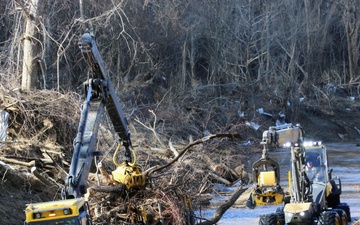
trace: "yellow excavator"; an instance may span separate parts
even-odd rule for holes
[[[291,143],[290,153],[291,155],[291,170],[288,175],[289,181],[289,187],[284,199],[284,205],[276,209],[276,212],[268,214],[262,215],[259,220],[259,225],[282,225],[286,224],[291,225],[347,225],[351,220],[350,208],[348,204],[340,201],[342,190],[341,181],[339,177],[332,177],[333,170],[329,168],[329,164],[326,147],[321,142],[315,141],[308,141],[306,142],[297,142]],[[311,161],[311,165],[307,164]]]
[[[299,125],[285,124],[287,125],[273,126],[263,132],[262,140],[260,143],[263,147],[262,155],[260,159],[253,163],[252,168],[253,180],[254,184],[249,197],[246,203],[246,207],[253,209],[257,206],[274,205],[282,203],[285,195],[283,189],[280,185],[280,168],[277,162],[269,157],[269,152],[270,148],[289,147],[288,143],[297,142],[303,138],[303,131]]]
[[[49,202],[37,203],[28,204],[25,210],[26,219],[24,224],[29,225],[47,225],[58,224],[89,225],[93,224],[92,219],[89,213],[89,207],[84,197],[87,190],[87,185],[88,177],[94,156],[102,153],[96,151],[96,146],[99,127],[104,111],[107,112],[115,130],[125,148],[124,161],[123,163],[114,162],[117,167],[113,174],[114,179],[119,182],[125,184],[127,188],[141,187],[145,186],[145,178],[140,169],[136,164],[136,157],[134,151],[130,150],[131,146],[130,133],[127,126],[128,124],[120,103],[110,79],[103,60],[98,50],[93,32],[89,30],[83,34],[79,40],[79,47],[88,65],[90,66],[93,77],[84,83],[85,89],[85,100],[83,104],[77,135],[74,141],[74,149],[70,169],[65,181],[65,187],[61,192],[62,200]],[[119,148],[115,151],[115,156],[118,152]],[[142,224],[146,224],[146,221],[142,221]],[[134,160],[131,159],[133,154]]]

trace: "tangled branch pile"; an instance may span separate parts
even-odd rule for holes
[[[111,184],[106,181],[104,176],[98,172],[96,163],[90,175],[88,197],[90,208],[97,222],[115,222],[119,220],[134,223],[139,219],[139,206],[144,206],[150,224],[155,224],[161,220],[171,221],[171,224],[183,224],[188,205],[183,203],[186,198],[191,199],[194,209],[209,203],[209,195],[212,191],[213,181],[222,182],[229,185],[241,179],[245,173],[242,162],[246,157],[246,152],[239,144],[239,140],[223,138],[227,135],[215,139],[204,141],[200,139],[193,142],[190,138],[188,147],[170,142],[168,147],[162,143],[162,139],[156,138],[157,132],[149,127],[146,133],[135,133],[134,138],[143,140],[151,136],[159,141],[152,146],[149,142],[134,145],[137,155],[139,167],[144,171],[152,171],[147,177],[147,188],[134,191],[127,190],[120,184]],[[19,186],[18,182],[27,183],[23,191],[29,195],[17,204],[22,211],[27,203],[60,199],[60,193],[70,165],[72,153],[72,142],[76,134],[80,111],[81,99],[77,94],[71,93],[63,94],[52,91],[40,91],[23,93],[15,89],[10,90],[1,85],[1,110],[5,110],[10,114],[7,140],[0,147],[1,156],[0,160],[9,165],[1,166],[0,174],[5,182],[0,187],[9,190],[13,190],[15,185]],[[96,159],[101,161],[104,168],[109,172],[115,169],[111,159],[114,146],[108,146],[112,131],[103,125],[100,131],[98,148],[105,152],[102,157]],[[136,130],[144,129],[145,122],[132,126]],[[19,178],[16,182],[6,178],[11,174]],[[23,220],[23,215],[19,215],[18,221]],[[207,157],[213,153],[217,157]],[[117,141],[112,139],[111,145]],[[24,176],[21,171],[26,172]]]

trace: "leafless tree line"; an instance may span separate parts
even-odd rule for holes
[[[316,97],[316,93],[328,85],[340,87],[350,94],[358,95],[360,90],[359,50],[360,4],[357,0],[324,1],[302,0],[298,1],[282,0],[269,1],[219,0],[106,0],[102,1],[90,0],[68,1],[20,0],[0,0],[0,43],[1,81],[18,86],[22,83],[22,89],[53,89],[61,91],[76,90],[88,76],[77,46],[77,38],[88,28],[93,29],[99,46],[117,90],[123,93],[131,92],[141,96],[137,89],[145,84],[157,86],[160,91],[150,96],[136,99],[141,103],[163,101],[164,97],[172,100],[184,95],[197,95],[205,90],[210,90],[214,96],[234,96],[243,99],[243,95],[269,92],[283,102],[290,101],[300,97]],[[30,75],[32,82],[24,82],[26,75]]]

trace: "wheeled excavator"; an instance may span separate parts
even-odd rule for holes
[[[106,111],[113,125],[115,131],[125,147],[124,162],[120,164],[116,164],[117,168],[112,173],[114,179],[128,188],[141,187],[145,186],[145,178],[140,169],[132,159],[136,158],[135,153],[129,148],[132,148],[128,124],[121,105],[106,69],[105,64],[98,50],[93,32],[88,30],[80,38],[78,44],[84,57],[92,72],[92,78],[84,83],[85,89],[85,100],[82,106],[82,110],[76,138],[74,140],[74,149],[69,172],[65,181],[65,186],[61,194],[63,200],[49,202],[28,204],[25,210],[26,217],[25,224],[30,225],[45,225],[60,224],[89,225],[93,224],[89,211],[89,207],[84,197],[87,191],[87,183],[90,170],[94,156],[102,153],[96,151],[97,138],[100,124],[104,111]]]
[[[350,208],[348,204],[340,202],[340,196],[342,191],[340,177],[332,177],[332,169],[329,169],[329,166],[326,147],[320,142],[308,142],[303,141],[291,143],[291,157],[291,170],[288,175],[289,187],[284,198],[284,205],[277,208],[276,213],[267,214],[260,216],[259,225],[281,225],[285,224],[294,225],[347,225],[348,222],[351,221]],[[306,165],[311,160],[314,170],[308,169]]]
[[[280,168],[279,163],[269,157],[269,152],[270,148],[289,147],[285,144],[293,142],[297,142],[303,138],[303,131],[299,125],[286,124],[279,126],[272,126],[267,130],[263,132],[262,140],[260,143],[263,147],[262,155],[260,159],[253,163],[252,168],[254,185],[246,204],[247,208],[253,209],[257,206],[273,205],[282,204],[285,194],[280,185]]]

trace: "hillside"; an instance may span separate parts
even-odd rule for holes
[[[65,175],[54,163],[60,166],[64,171],[68,171],[72,153],[72,141],[76,134],[80,111],[81,98],[75,93],[62,94],[51,91],[39,91],[23,93],[16,90],[9,90],[2,86],[1,91],[1,107],[10,114],[7,139],[0,147],[1,156],[0,173],[1,180],[0,191],[0,197],[8,204],[3,204],[0,209],[0,215],[10,224],[20,224],[24,219],[23,211],[27,203],[46,201],[58,199]],[[170,193],[165,191],[180,185],[176,190],[183,191],[194,197],[194,208],[204,204],[203,199],[196,197],[198,193],[211,193],[213,179],[206,175],[209,169],[202,159],[204,155],[209,155],[213,162],[219,165],[223,163],[229,167],[240,172],[243,179],[249,178],[245,175],[251,171],[251,160],[255,158],[254,151],[260,158],[261,150],[259,144],[262,132],[274,124],[281,109],[264,103],[271,100],[254,102],[254,107],[247,110],[241,115],[233,108],[220,107],[213,110],[220,115],[232,115],[232,120],[226,128],[221,120],[211,122],[218,125],[219,130],[210,131],[221,133],[240,134],[241,138],[237,139],[219,138],[195,146],[167,171],[163,178],[156,181],[161,183],[145,194],[146,198],[155,201],[160,195],[172,202],[178,201]],[[133,144],[137,152],[139,164],[145,169],[155,165],[164,165],[173,158],[169,145],[170,141],[176,150],[181,150],[189,143],[204,136],[197,130],[202,130],[193,124],[194,119],[199,124],[211,124],[204,115],[193,113],[190,120],[188,116],[182,117],[182,109],[159,108],[140,117],[129,117]],[[325,142],[355,142],[360,135],[356,129],[360,125],[357,119],[360,114],[358,100],[353,101],[345,97],[333,96],[332,108],[320,107],[304,102],[299,105],[298,122],[303,126],[307,139],[319,139]],[[99,136],[99,147],[105,155],[103,165],[109,171],[115,168],[111,161],[114,150],[114,139],[105,117]],[[43,176],[51,178],[54,182],[45,184],[31,174],[31,169],[34,165]],[[90,177],[90,183],[95,185],[98,181],[94,173]],[[106,199],[106,195],[95,194],[96,199]],[[247,124],[259,125],[257,131]],[[173,205],[175,211],[182,210],[180,206]],[[131,109],[125,108],[126,114],[130,115]],[[258,108],[262,108],[266,113],[260,114]],[[106,182],[101,178],[102,184],[106,186]],[[185,178],[192,181],[183,183]],[[271,113],[275,116],[270,117],[267,113]],[[172,180],[169,184],[168,179]]]

